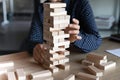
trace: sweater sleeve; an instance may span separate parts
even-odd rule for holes
[[[28,48],[29,52],[31,53],[32,52],[35,45],[39,43],[43,43],[43,4],[41,4],[40,5],[39,0],[34,0],[35,4],[34,5],[34,12],[31,25],[31,29],[30,29],[28,43],[29,43]]]
[[[93,12],[89,3],[88,0],[76,0],[78,1],[76,5],[76,11],[77,9],[76,13],[76,17],[80,22],[80,27],[81,27],[79,35],[80,36],[83,38],[80,40],[76,40],[74,43],[75,46],[79,47],[82,51],[87,52],[89,52],[96,49],[100,46],[101,42],[102,41],[97,28],[94,18]]]

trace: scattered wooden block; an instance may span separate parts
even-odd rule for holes
[[[99,69],[94,66],[88,66],[88,68],[87,68],[90,72],[92,74],[99,77],[103,76],[103,72]]]
[[[90,61],[86,60],[83,60],[82,63],[83,65],[90,66],[90,65],[94,66],[94,63]]]
[[[94,64],[95,66],[103,63],[107,63],[107,59],[100,60],[96,58],[87,58],[88,61],[94,62]]]
[[[89,53],[86,57],[89,61],[90,58],[90,61],[92,57],[93,58],[98,60],[102,60],[107,59],[107,55],[102,55],[104,54],[100,55],[102,54],[93,53]]]
[[[115,68],[116,66],[116,62],[112,61],[107,62],[109,63],[104,63],[99,65],[98,67],[97,65],[98,68],[104,70],[108,70],[112,68]]]
[[[47,70],[43,70],[45,71],[35,72],[37,73],[31,73],[31,77],[32,79],[37,78],[42,78],[52,76],[52,75],[51,71]]]
[[[70,75],[66,78],[63,80],[75,80],[75,75],[72,74]]]
[[[75,76],[81,79],[82,80],[82,79],[85,80],[99,80],[99,77],[89,74],[81,72],[80,72]]]
[[[70,70],[70,65],[68,64],[60,64],[56,66],[59,68],[65,70]]]
[[[55,79],[51,76],[49,77],[47,77],[37,78],[31,79],[34,80],[53,80]]]
[[[108,60],[106,59],[102,59],[104,60],[100,60],[99,64],[103,64],[108,62]]]
[[[17,80],[26,80],[26,76],[25,73],[23,69],[18,69],[17,68],[16,73]]]
[[[9,72],[7,73],[8,79],[9,80],[17,80],[15,74],[15,72]]]
[[[4,62],[0,62],[0,69],[9,69],[14,68],[14,62],[12,61],[6,61]]]
[[[7,69],[4,69],[0,70],[0,75],[2,75],[7,73]]]
[[[44,8],[57,8],[66,7],[66,4],[64,3],[44,3]]]

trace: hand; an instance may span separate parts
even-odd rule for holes
[[[45,55],[46,52],[45,51],[47,50],[47,46],[46,48],[45,44],[37,44],[34,49],[33,52],[33,56],[35,60],[36,61],[41,64],[43,64],[47,58],[46,53]]]
[[[69,26],[65,29],[65,33],[69,33],[70,35],[70,39],[69,37],[70,42],[73,42],[79,39],[81,39],[81,36],[78,36],[80,27],[79,25],[79,21],[77,19],[73,18],[72,22],[73,20],[73,23],[68,25]]]

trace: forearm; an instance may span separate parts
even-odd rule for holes
[[[89,52],[98,48],[100,45],[102,41],[101,37],[99,35],[97,36],[93,34],[88,34],[84,32],[81,31],[79,34],[80,37],[81,35],[82,39],[80,40],[76,40],[74,43],[75,46],[79,47],[82,51],[87,52]]]

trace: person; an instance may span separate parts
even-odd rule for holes
[[[80,51],[87,53],[91,51],[96,50],[100,45],[102,41],[101,36],[99,34],[94,18],[93,12],[88,0],[48,0],[44,2],[52,2],[61,1],[66,3],[67,5],[66,10],[68,15],[70,15],[70,23],[66,29],[65,30],[66,32],[70,34],[70,38],[69,39],[71,43],[71,44],[80,49]],[[39,49],[41,53],[45,53],[43,52],[47,49],[46,48],[43,43],[44,42],[43,37],[43,9],[44,11],[43,6],[43,4],[38,1],[40,0],[34,0],[34,12],[32,20],[30,32],[28,40],[29,40],[29,52],[32,53],[36,60],[38,60],[43,56],[39,56],[39,52],[37,52],[33,53],[34,50]]]

